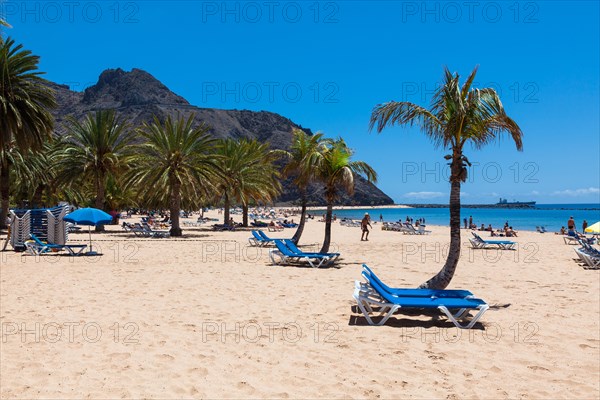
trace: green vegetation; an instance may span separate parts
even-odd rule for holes
[[[450,201],[450,217],[451,239],[449,252],[445,264],[438,274],[420,286],[424,288],[444,289],[451,281],[460,257],[460,193],[461,183],[466,181],[468,160],[464,153],[464,146],[469,142],[476,150],[497,139],[501,133],[508,132],[515,143],[518,150],[522,150],[522,132],[518,125],[506,114],[498,95],[493,88],[476,89],[471,87],[477,72],[476,66],[461,88],[458,74],[445,69],[444,82],[433,96],[430,109],[408,102],[390,102],[378,105],[373,110],[371,118],[371,129],[376,128],[379,133],[388,126],[397,125],[419,126],[425,135],[431,139],[435,146],[449,150],[451,154],[444,156],[449,161],[451,173],[449,180],[451,184]]]
[[[54,134],[54,119],[51,113],[56,104],[54,93],[38,68],[39,59],[8,38],[0,44],[0,193],[2,201],[2,224],[6,221],[9,205],[24,207],[42,207],[65,200],[79,206],[91,206],[106,210],[134,207],[150,210],[170,210],[172,236],[182,236],[179,218],[181,210],[197,210],[207,205],[224,206],[224,222],[229,223],[231,206],[241,206],[243,211],[243,225],[248,226],[249,206],[270,204],[280,195],[282,177],[292,179],[301,195],[302,211],[300,224],[294,236],[295,243],[301,239],[306,217],[307,193],[308,186],[322,184],[328,206],[325,241],[322,251],[327,252],[331,238],[331,210],[339,192],[353,193],[355,175],[359,174],[374,182],[377,174],[366,163],[351,160],[353,153],[342,139],[332,140],[321,134],[309,135],[300,130],[294,130],[289,151],[271,149],[270,144],[247,139],[214,139],[211,128],[196,120],[194,115],[170,117],[163,121],[155,116],[153,122],[136,127],[123,120],[115,110],[98,110],[78,118],[70,115],[64,126],[67,132],[62,136]]]

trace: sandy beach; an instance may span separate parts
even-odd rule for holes
[[[375,223],[369,242],[360,242],[360,229],[333,224],[333,248],[344,256],[334,267],[322,269],[270,265],[267,250],[248,247],[249,231],[218,232],[184,226],[183,239],[141,239],[110,225],[108,234],[93,234],[94,248],[104,254],[98,257],[26,256],[12,252],[1,253],[0,276],[0,396],[4,399],[58,398],[65,399],[98,398],[435,398],[537,399],[558,398],[596,399],[600,397],[600,271],[583,269],[576,261],[574,250],[557,235],[520,232],[517,251],[469,250],[467,232],[463,230],[463,253],[451,288],[469,289],[492,306],[472,330],[458,330],[446,320],[424,315],[398,314],[382,327],[369,326],[357,311],[352,296],[354,280],[360,279],[361,263],[368,263],[390,286],[415,287],[440,269],[449,240],[449,227],[430,227],[432,235],[414,236],[383,230]],[[324,223],[309,220],[301,244],[317,252],[323,237]],[[71,243],[86,243],[88,233],[71,235]],[[289,238],[295,230],[287,229],[270,235]]]

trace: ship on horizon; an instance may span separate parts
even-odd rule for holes
[[[503,207],[535,207],[536,203],[536,201],[524,202],[516,201],[508,202],[507,199],[500,198],[498,203],[496,203],[496,206]]]

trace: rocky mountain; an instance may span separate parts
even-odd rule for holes
[[[81,92],[71,91],[67,86],[50,83],[56,94],[59,106],[54,112],[56,120],[56,133],[60,135],[65,132],[65,120],[68,115],[79,119],[89,112],[100,109],[116,109],[133,126],[138,126],[142,123],[151,121],[155,114],[161,120],[167,116],[179,114],[187,116],[193,113],[198,124],[203,122],[211,127],[211,133],[216,137],[223,138],[227,137],[257,139],[262,142],[268,142],[272,148],[290,149],[293,128],[301,129],[308,134],[312,134],[311,130],[300,126],[280,115],[268,111],[230,110],[200,108],[192,105],[182,97],[174,93],[150,74],[140,69],[133,69],[130,73],[119,69],[108,69],[101,74],[97,83]],[[393,200],[379,189],[359,176],[355,184],[355,193],[353,197],[345,196],[340,199],[340,203],[346,205],[373,205],[392,204]],[[284,184],[283,195],[278,199],[279,203],[294,203],[298,198],[298,193],[288,179]],[[309,189],[311,204],[322,204],[322,190],[318,184]]]

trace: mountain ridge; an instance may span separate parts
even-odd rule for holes
[[[161,120],[169,116],[194,114],[195,124],[204,123],[210,127],[210,132],[215,138],[256,139],[262,142],[268,142],[272,148],[289,150],[292,142],[292,129],[297,128],[312,136],[312,131],[281,115],[269,111],[231,110],[198,107],[191,104],[184,98],[178,95],[149,73],[141,69],[135,68],[128,72],[120,68],[104,70],[100,75],[97,83],[80,92],[70,90],[68,86],[50,82],[49,86],[55,91],[58,105],[53,112],[56,120],[55,133],[62,136],[66,131],[65,122],[68,115],[81,120],[87,113],[102,109],[114,109],[133,126],[138,126],[145,122],[151,122],[155,114]],[[355,196],[341,195],[338,203],[345,205],[382,205],[393,204],[393,200],[378,188],[358,175],[355,180]],[[299,194],[289,178],[283,181],[284,188],[281,196],[277,199],[277,203],[293,204],[299,200]],[[309,202],[314,205],[324,205],[321,185],[315,184],[309,188]]]

